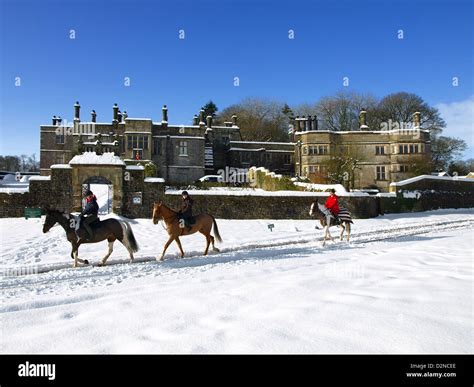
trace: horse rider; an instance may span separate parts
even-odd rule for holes
[[[338,198],[336,194],[335,193],[335,189],[330,189],[330,194],[328,198],[325,203],[325,207],[327,208],[329,213],[326,213],[328,224],[330,224],[330,217],[334,218],[336,222],[336,224],[339,224],[339,220],[338,215],[340,211],[339,207]]]
[[[189,231],[192,229],[193,219],[192,211],[193,201],[189,195],[187,191],[183,191],[182,194],[182,198],[183,200],[181,208],[178,212],[178,218],[183,220],[185,225]]]
[[[97,203],[97,199],[95,195],[88,189],[85,194],[85,198],[86,202],[85,206],[80,215],[78,224],[76,228],[76,234],[77,236],[77,231],[80,227],[81,223],[82,223],[87,233],[86,241],[93,238],[92,231],[90,225],[98,219],[98,215],[99,207]],[[80,239],[78,236],[78,241]]]

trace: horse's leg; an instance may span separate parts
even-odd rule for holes
[[[212,245],[213,251],[217,252],[221,252],[220,251],[219,249],[215,247],[214,242],[215,242],[215,238],[211,235],[210,236]]]
[[[80,243],[72,242],[71,241],[72,249],[71,254],[71,258],[75,260],[74,261],[73,267],[77,267],[77,264],[78,262],[87,265],[89,264],[89,261],[87,259],[83,260],[78,257],[78,250]]]
[[[206,247],[204,253],[204,255],[207,255],[208,253],[209,246],[211,242],[211,239],[210,234],[205,234],[206,242]]]
[[[162,261],[164,258],[165,253],[167,249],[171,243],[175,238],[172,236],[170,236],[168,240],[165,244],[162,254],[160,258],[157,258],[157,261]]]
[[[341,223],[340,228],[341,226],[340,241],[344,240],[343,239],[343,236],[345,229],[344,225]]]
[[[104,266],[105,265],[107,260],[113,251],[113,247],[115,239],[108,239],[108,252],[104,257],[101,262],[100,266]]]
[[[350,239],[351,225],[349,221],[346,225],[347,229],[346,231],[347,237],[347,238],[348,243]]]
[[[323,241],[322,247],[323,246],[324,248],[327,239],[329,226],[326,223],[324,236]]]
[[[334,238],[332,236],[330,232],[330,225],[326,226],[328,227],[327,230],[329,231],[327,231],[330,238],[332,242],[334,242]]]
[[[73,268],[76,268],[78,265],[78,247],[77,245],[73,251],[74,260],[73,264]]]
[[[179,236],[176,236],[175,240],[178,246],[181,253],[181,258],[185,257],[184,256],[184,252],[180,241]]]

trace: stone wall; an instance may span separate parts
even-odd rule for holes
[[[310,206],[313,201],[318,201],[323,204],[327,196],[242,196],[234,195],[230,196],[218,195],[194,195],[194,214],[209,213],[217,218],[228,219],[310,219],[309,212]],[[348,208],[354,218],[367,218],[376,217],[379,213],[379,202],[377,197],[348,197],[340,198],[340,206]],[[179,209],[181,205],[182,200],[180,195],[169,194],[164,197],[164,203],[168,206],[174,209]]]
[[[397,197],[384,197],[380,198],[380,207],[382,213],[414,212],[432,210],[443,208],[470,208],[474,207],[474,179],[424,176],[419,177],[402,182],[391,184],[390,189]]]
[[[380,196],[348,196],[340,198],[340,205],[349,209],[354,218],[366,218],[375,217],[379,214],[422,211],[444,208],[474,208],[474,179],[427,179],[417,179],[412,183],[394,186],[397,192]],[[324,202],[327,195],[288,196],[212,195],[192,195],[195,201],[194,210],[196,214],[204,212],[212,214],[217,218],[232,219],[309,219],[308,211],[312,201]],[[75,209],[73,201],[72,168],[52,168],[50,180],[31,178],[29,192],[8,194],[0,192],[0,217],[23,217],[24,207],[49,207],[71,212]],[[161,200],[171,208],[178,209],[181,205],[181,195],[164,193],[164,183],[161,179],[153,178],[145,179],[143,167],[127,167],[125,172],[129,172],[129,180],[124,178],[121,196],[122,203],[118,213],[129,218],[151,218],[153,202]],[[141,199],[139,203],[133,201],[137,196]]]
[[[12,193],[12,194],[1,192],[0,195],[0,218],[15,217],[22,217],[24,213],[24,207],[32,207],[32,199],[30,193]]]

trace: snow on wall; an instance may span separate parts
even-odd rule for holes
[[[15,187],[9,186],[11,187],[0,187],[0,193],[5,193],[9,194],[18,193],[25,193],[29,192],[29,186]]]
[[[262,189],[240,188],[231,190],[225,187],[211,187],[210,189],[204,190],[192,190],[188,189],[187,192],[191,195],[211,195],[234,196],[274,196],[293,197],[297,196],[308,197],[320,196],[324,197],[328,196],[328,192],[293,191],[266,191]],[[346,192],[339,195],[342,196],[355,196],[366,197],[370,195],[363,193],[359,193]],[[168,195],[181,195],[182,190],[171,189],[167,189],[165,193]]]
[[[297,186],[303,187],[307,190],[326,191],[330,189],[335,189],[336,191],[336,195],[338,195],[343,196],[348,194],[348,193],[344,186],[340,184],[321,184],[309,183],[299,182],[295,182],[293,183]],[[355,192],[352,194],[357,194],[361,196],[367,196],[368,194],[364,192]]]
[[[71,165],[93,164],[108,165],[125,165],[124,161],[118,156],[117,156],[112,152],[107,152],[101,155],[98,155],[94,152],[85,152],[81,155],[77,155],[68,163]]]
[[[145,183],[149,182],[147,183],[165,183],[165,180],[163,178],[149,177],[147,178],[145,178],[144,181]]]

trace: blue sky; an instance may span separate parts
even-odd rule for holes
[[[417,93],[429,103],[440,107],[449,121],[445,134],[463,137],[472,146],[466,156],[473,157],[472,125],[473,91],[473,6],[470,0],[425,1],[266,1],[258,0],[118,1],[0,0],[1,6],[1,133],[0,154],[39,153],[39,124],[48,124],[53,114],[72,121],[74,101],[79,100],[82,107],[81,116],[88,121],[92,108],[98,112],[98,121],[111,121],[112,105],[116,102],[133,117],[149,117],[159,121],[163,103],[169,106],[169,122],[176,124],[187,123],[205,102],[212,99],[221,109],[248,96],[268,97],[294,104],[313,101],[346,89],[382,96],[399,90]],[[349,88],[342,87],[343,77],[349,77]],[[459,77],[459,86],[452,86],[452,77]],[[402,28],[405,39],[398,39],[397,33]],[[184,30],[186,39],[179,39],[179,30]],[[15,77],[21,77],[21,86],[15,86]],[[130,77],[130,86],[124,86],[124,77]],[[234,86],[234,77],[240,77],[240,86]],[[289,29],[294,30],[294,39],[288,39]],[[70,39],[70,30],[75,30],[75,39]]]

